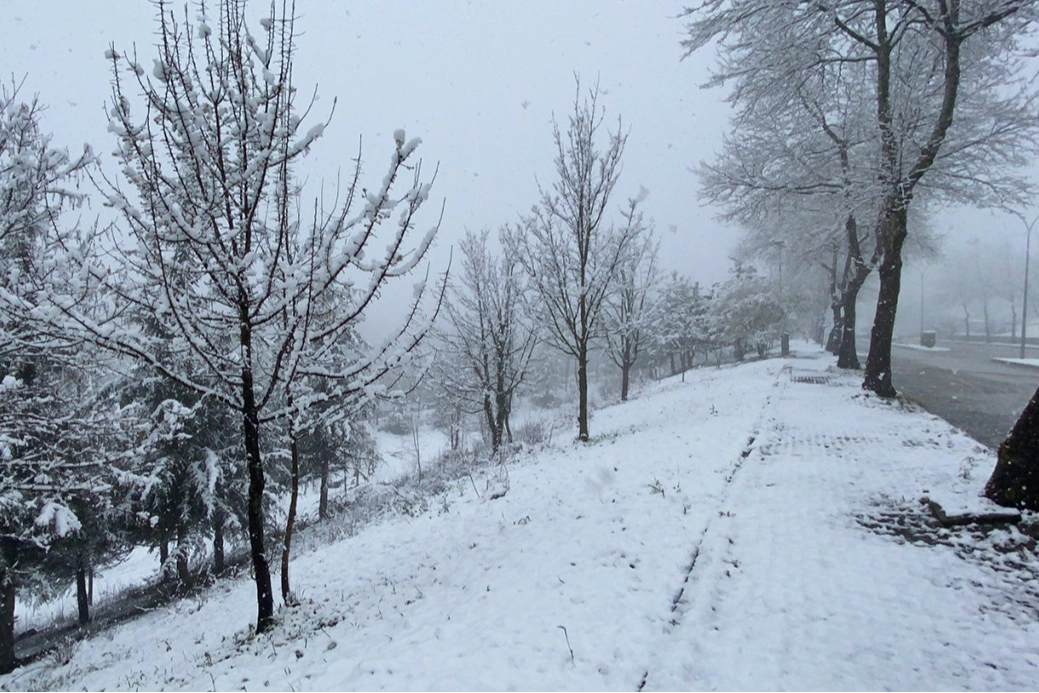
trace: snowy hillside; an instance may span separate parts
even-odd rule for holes
[[[176,603],[74,646],[69,659],[49,657],[0,680],[5,688],[262,690],[419,689],[968,689],[1033,688],[1039,674],[1038,563],[1019,530],[938,529],[918,499],[927,494],[976,496],[994,462],[990,452],[933,416],[862,393],[859,376],[833,373],[830,359],[805,346],[797,357],[688,372],[685,382],[667,380],[628,403],[595,412],[590,445],[561,441],[547,449],[527,450],[508,464],[507,477],[489,468],[486,478],[462,479],[415,517],[394,515],[336,543],[296,556],[292,571],[302,605],[280,611],[274,632],[253,638],[246,627],[255,616],[255,586],[246,578],[221,583],[203,596]],[[491,501],[489,491],[507,487],[505,496]]]

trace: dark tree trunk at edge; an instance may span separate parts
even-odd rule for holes
[[[0,571],[0,674],[10,673],[14,668],[15,664],[14,644],[15,640],[14,626],[15,620],[15,604],[16,588],[9,574],[4,571]]]
[[[1039,510],[1039,390],[1037,390],[1021,414],[1008,436],[999,447],[996,465],[985,487],[985,496],[1002,506]]]

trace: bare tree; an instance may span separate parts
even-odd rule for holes
[[[446,350],[447,363],[457,366],[452,372],[442,371],[442,379],[448,391],[469,413],[480,413],[490,434],[492,450],[496,452],[506,439],[511,439],[510,417],[515,393],[524,380],[537,337],[537,331],[523,311],[521,276],[522,268],[516,258],[507,254],[495,259],[488,246],[489,230],[476,234],[468,231],[460,244],[463,258],[459,284],[452,293],[446,309],[451,328],[441,338]]]
[[[638,363],[652,312],[649,302],[657,279],[657,269],[656,264],[658,245],[653,236],[652,228],[646,225],[638,206],[647,192],[643,189],[638,197],[629,200],[628,207],[624,212],[625,223],[632,232],[633,236],[628,252],[618,268],[615,285],[604,306],[605,315],[603,324],[608,354],[616,366],[621,369],[621,400],[627,402],[631,370]]]
[[[734,100],[752,111],[772,104],[766,93],[794,94],[790,85],[812,82],[812,75],[838,66],[834,73],[842,81],[864,72],[870,88],[857,90],[860,110],[872,114],[871,156],[865,158],[873,174],[865,178],[875,193],[857,199],[873,199],[874,259],[860,269],[876,264],[882,282],[863,387],[885,396],[894,395],[890,370],[890,350],[910,204],[926,190],[936,198],[996,205],[1019,199],[1025,186],[1015,170],[1033,151],[1037,123],[1034,91],[1021,77],[1024,63],[1017,38],[1036,10],[1028,0],[987,0],[970,4],[892,0],[842,0],[793,4],[772,0],[725,3],[707,0],[687,12],[693,19],[685,46],[692,51],[721,36],[723,56],[715,82],[734,82]]]
[[[627,135],[622,133],[620,119],[616,131],[606,133],[605,147],[600,149],[599,139],[605,113],[598,105],[599,89],[597,84],[582,101],[579,79],[565,137],[556,122],[553,131],[556,148],[555,167],[557,179],[550,190],[539,187],[541,199],[521,226],[509,234],[510,252],[516,253],[530,277],[534,298],[550,343],[576,360],[579,404],[578,417],[578,438],[585,442],[589,439],[588,382],[589,351],[597,335],[606,297],[634,234],[630,226],[610,227],[604,218],[621,170],[621,162]]]
[[[258,22],[257,35],[247,25],[244,1],[222,0],[213,15],[201,4],[197,22],[178,21],[166,0],[159,0],[159,54],[151,70],[110,48],[114,84],[109,127],[118,139],[119,180],[102,174],[98,186],[122,220],[95,241],[108,253],[105,257],[62,257],[78,269],[78,290],[42,297],[39,313],[61,330],[74,331],[151,367],[160,375],[223,404],[239,415],[248,474],[248,530],[257,598],[257,629],[262,632],[273,624],[273,601],[264,522],[265,463],[261,438],[273,421],[300,421],[311,408],[334,402],[343,411],[380,391],[376,382],[403,362],[420,341],[436,313],[421,315],[423,281],[399,329],[373,348],[344,348],[342,337],[351,333],[385,282],[410,273],[422,259],[440,223],[433,225],[411,249],[406,244],[430,187],[421,181],[421,165],[410,163],[419,140],[408,141],[399,129],[387,174],[375,189],[360,189],[359,160],[351,182],[329,211],[315,203],[312,221],[304,225],[298,202],[301,193],[293,171],[324,131],[325,122],[302,130],[312,102],[301,113],[293,80],[294,8],[290,2],[272,3],[270,16]],[[145,314],[173,338],[161,344],[122,318],[126,313]],[[82,308],[85,296],[102,296],[104,310],[88,313]],[[394,195],[400,177],[410,171],[414,180]],[[140,113],[133,110],[137,92],[144,96]],[[182,368],[189,361],[203,364],[201,368]]]

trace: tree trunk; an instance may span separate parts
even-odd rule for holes
[[[672,376],[676,374],[675,364],[674,357],[674,353],[670,351],[669,355],[670,371]]]
[[[484,414],[491,442],[492,453],[497,452],[501,444],[501,431],[498,426],[495,418],[493,406],[491,399],[490,394],[485,394],[483,403],[484,407]]]
[[[826,338],[825,347],[826,351],[834,355],[839,355],[839,349],[841,341],[842,327],[839,315],[839,308],[834,309],[834,323],[829,332]]]
[[[244,439],[248,462],[249,482],[247,514],[249,528],[250,550],[257,596],[257,633],[265,632],[274,625],[273,616],[273,597],[270,571],[265,552],[263,498],[265,483],[260,443],[258,414],[255,402],[251,372],[247,368],[243,370],[243,396],[244,404],[243,419]]]
[[[177,526],[176,568],[178,580],[182,588],[186,588],[190,587],[192,581],[188,563],[187,526],[186,522],[182,520]]]
[[[165,533],[159,542],[160,568],[160,578],[164,583],[168,578],[167,566],[169,558],[169,545]]]
[[[842,294],[842,320],[837,363],[838,368],[856,370],[860,369],[861,365],[857,356],[856,335],[857,312],[856,308],[857,296],[861,283],[857,285],[850,284]]]
[[[499,445],[506,443],[506,435],[510,413],[509,395],[504,391],[504,384],[503,379],[499,377],[497,385],[498,389],[495,396],[495,404],[496,410],[495,415],[496,427],[498,431],[499,441]],[[511,442],[511,432],[508,435],[508,442]]]
[[[856,338],[857,316],[857,297],[871,270],[863,260],[858,234],[857,220],[853,214],[849,214],[845,223],[845,230],[847,246],[847,254],[842,281],[843,285],[840,295],[841,327],[840,340],[837,351],[839,368],[857,370],[861,368],[857,353]]]
[[[213,544],[214,550],[213,565],[214,575],[219,576],[225,572],[225,544],[224,529],[225,519],[222,510],[216,510],[213,515]]]
[[[82,562],[76,572],[77,599],[78,613],[78,623],[82,626],[90,623],[90,605],[87,584],[87,569]]]
[[[13,671],[15,664],[15,634],[14,630],[15,620],[15,605],[16,587],[10,574],[5,571],[0,571],[0,674],[5,674]]]
[[[93,607],[94,601],[94,570],[92,566],[88,568],[87,575],[87,596],[89,605]]]
[[[988,306],[987,299],[983,303],[983,312],[985,331],[985,336],[986,344],[991,344],[991,330]]]
[[[629,387],[629,377],[631,365],[625,361],[625,362],[621,369],[621,401],[625,403],[628,399]]]
[[[578,439],[583,442],[589,441],[588,400],[588,385],[587,364],[588,360],[587,345],[582,342],[579,347],[578,360],[578,389],[579,401],[578,424]]]
[[[897,393],[892,383],[891,364],[891,351],[900,285],[902,266],[901,250],[906,236],[908,200],[892,201],[885,230],[884,251],[878,273],[880,282],[876,314],[872,330],[863,388],[873,392],[882,397],[894,397]]]
[[[830,298],[830,307],[832,314],[833,324],[826,341],[825,350],[838,356],[842,331],[841,295],[838,289],[837,276],[838,251],[835,244],[833,251],[832,262],[828,269],[830,280],[829,292]]]
[[[323,521],[327,520],[329,515],[328,503],[329,491],[329,483],[330,467],[327,455],[322,455],[320,466],[319,514],[319,519]]]
[[[281,561],[281,590],[283,601],[286,605],[293,603],[291,596],[289,568],[292,538],[297,511],[299,490],[299,456],[297,435],[294,430],[290,430],[291,441],[290,448],[291,469],[290,474],[290,500],[286,523]]]
[[[996,465],[985,487],[984,495],[1000,505],[1039,511],[1039,390],[1037,390],[1027,405],[1007,437],[999,447]]]

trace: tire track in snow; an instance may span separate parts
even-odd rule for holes
[[[681,584],[672,596],[670,607],[671,616],[668,620],[668,628],[664,633],[669,633],[681,625],[683,615],[688,610],[680,610],[683,604],[687,604],[691,601],[686,598],[691,586],[696,582],[700,573],[696,571],[705,540],[711,532],[714,519],[732,516],[724,509],[728,503],[734,481],[748,459],[756,449],[754,444],[759,438],[775,395],[781,384],[790,380],[791,366],[787,365],[781,369],[772,385],[772,390],[766,398],[752,427],[744,446],[725,475],[724,482],[717,504],[717,514],[711,513],[692,550],[688,564],[683,571]],[[651,667],[644,670],[636,689],[639,692],[643,691],[650,679]]]

